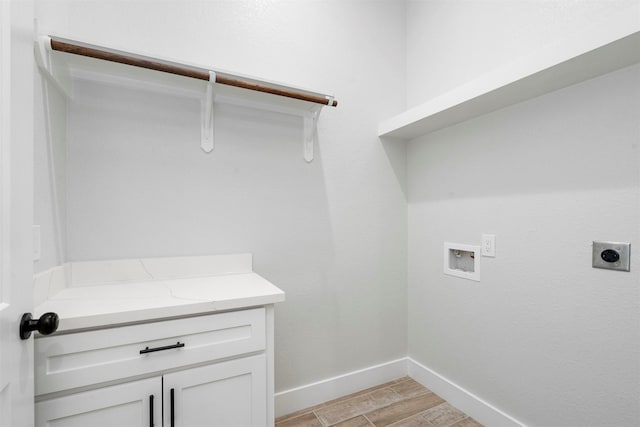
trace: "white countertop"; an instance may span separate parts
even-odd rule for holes
[[[179,278],[150,277],[144,280],[130,280],[114,281],[104,284],[78,285],[59,289],[35,307],[35,317],[49,311],[57,313],[60,317],[59,332],[90,328],[94,328],[180,316],[195,315],[225,310],[230,310],[276,303],[284,301],[285,293],[268,281],[257,274],[243,269],[236,269],[242,271],[204,276]],[[175,271],[170,276],[176,276]]]

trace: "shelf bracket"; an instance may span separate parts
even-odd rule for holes
[[[50,49],[46,47],[50,45],[50,38],[45,36],[40,36],[35,40],[34,47],[34,55],[36,64],[41,71],[42,76],[59,91],[68,98],[70,98],[70,90],[64,87],[53,74],[51,62],[49,53]]]
[[[317,135],[317,123],[322,107],[323,106],[318,106],[309,111],[304,113],[303,118],[303,156],[306,162],[311,163],[314,158],[314,145]]]
[[[201,149],[206,153],[210,153],[214,148],[214,138],[215,118],[214,113],[215,91],[216,73],[213,71],[209,71],[209,80],[207,83],[205,96],[202,102],[201,142]]]

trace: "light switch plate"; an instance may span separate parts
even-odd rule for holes
[[[592,260],[592,268],[598,268],[625,271],[630,272],[630,243],[620,242],[593,241]],[[603,259],[602,252],[607,250],[612,250],[618,253],[619,259],[614,262],[608,262]]]

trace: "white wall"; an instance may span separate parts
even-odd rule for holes
[[[34,262],[34,273],[39,273],[65,262],[66,252],[66,146],[67,102],[62,93],[53,86],[45,84],[46,80],[36,65],[34,72],[34,224],[41,226],[41,258]],[[48,33],[47,29],[42,27],[42,20],[56,22],[57,26],[66,28],[66,15],[58,8],[59,2],[34,1],[34,12],[36,20],[34,27],[34,32]]]
[[[406,217],[404,144],[380,142],[375,134],[378,121],[472,79],[526,53],[623,12],[634,13],[637,1],[469,1],[407,1],[380,1],[234,2],[113,2],[36,2],[42,31],[121,48],[142,51],[334,92],[341,106],[322,112],[315,162],[308,165],[302,161],[300,122],[289,117],[219,105],[216,150],[209,156],[200,152],[197,104],[179,97],[85,83],[70,107],[67,189],[61,213],[68,260],[218,253],[252,251],[256,270],[287,291],[287,302],[276,307],[276,390],[282,390],[406,355],[408,298],[410,356],[522,421],[532,425],[630,425],[638,420],[639,371],[638,251],[633,251],[631,274],[590,268],[590,241],[597,239],[624,240],[638,246],[640,215],[638,137],[638,66],[469,121],[408,143],[409,231]],[[442,241],[478,243],[482,232],[497,234],[497,258],[483,258],[481,283],[442,276]],[[50,239],[42,265],[56,262],[53,228],[53,202],[46,191],[39,191],[43,230]],[[41,158],[42,174],[52,165]],[[37,182],[50,185],[44,175]],[[409,258],[408,296],[406,263]]]
[[[66,175],[67,101],[61,92],[55,88],[45,83],[39,71],[35,75],[34,90],[35,94],[34,113],[34,223],[40,226],[41,234],[40,258],[34,264],[34,272],[38,273],[64,263],[66,256],[67,226],[66,205]]]
[[[80,84],[69,107],[67,170],[68,260],[254,252],[254,269],[287,292],[287,301],[276,307],[276,390],[283,390],[406,355],[406,287],[407,209],[404,188],[404,147],[380,144],[376,136],[376,123],[404,106],[404,4],[393,1],[240,2],[236,1],[106,1],[38,2],[40,26],[46,32],[103,45],[188,61],[334,93],[340,103],[337,109],[325,108],[321,115],[315,161],[308,165],[302,158],[302,128],[300,118],[221,105],[216,108],[216,150],[207,156],[199,149],[199,110],[197,102],[176,96],[90,83]]]
[[[639,16],[637,0],[418,0],[407,0],[407,101],[409,108],[476,78],[518,58],[536,51],[551,48],[565,38],[592,30],[600,31],[622,14]]]
[[[628,241],[636,248],[640,243],[640,140],[638,121],[640,110],[640,66],[635,66],[456,125],[408,143],[409,251],[409,356],[526,424],[541,426],[632,426],[640,419],[640,253],[632,250],[631,273],[591,269],[591,241],[596,240]],[[531,3],[507,2],[477,2],[435,1],[408,3],[408,96],[410,104],[470,80],[477,74],[506,62],[513,49],[540,48],[550,34],[576,30],[585,23],[581,20],[594,13],[612,16],[630,6],[621,2],[541,2],[537,11]],[[482,232],[497,235],[497,258],[482,258],[480,283],[442,275],[442,245],[447,241],[479,245]],[[468,74],[453,66],[468,56],[472,61]],[[526,25],[518,25],[507,17],[526,17]],[[627,14],[638,12],[638,4],[626,9]],[[558,13],[548,14],[547,8],[559,8]],[[445,76],[442,67],[452,70]]]

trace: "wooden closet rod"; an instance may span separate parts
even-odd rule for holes
[[[74,54],[123,64],[182,76],[209,81],[209,70],[166,62],[147,57],[137,56],[115,51],[102,49],[98,47],[75,44],[69,41],[51,37],[50,45],[52,50]],[[216,73],[216,83],[297,99],[314,103],[336,107],[338,102],[332,98],[274,86],[264,83],[259,83]]]

